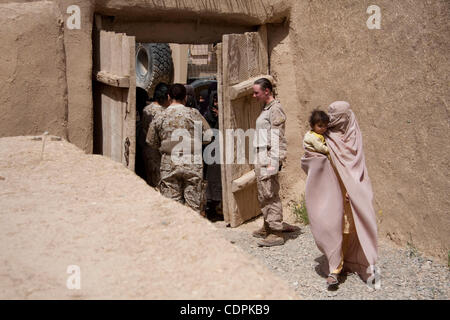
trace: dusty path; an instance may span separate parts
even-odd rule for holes
[[[257,239],[251,236],[251,232],[262,225],[262,220],[259,218],[238,228],[227,228],[224,222],[215,222],[214,224],[225,238],[232,243],[258,259],[276,274],[287,281],[291,287],[300,295],[306,299],[442,299],[446,300],[450,299],[450,275],[449,268],[427,259],[413,249],[393,247],[391,243],[379,242],[379,261],[378,266],[381,271],[381,288],[377,290],[370,289],[357,275],[351,274],[345,278],[341,278],[341,283],[336,291],[328,291],[325,285],[325,275],[320,271],[321,267],[325,263],[324,257],[316,247],[309,227],[298,224],[302,230],[288,238],[284,246],[268,248],[261,248],[257,246]]]

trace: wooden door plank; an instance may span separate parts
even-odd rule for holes
[[[273,83],[273,77],[269,75],[260,75],[256,77],[254,77],[234,85],[230,87],[230,96],[229,96],[231,100],[235,100],[239,98],[253,94],[253,83],[260,78],[265,78],[269,80]]]
[[[219,130],[221,133],[222,141],[220,153],[221,167],[222,198],[222,210],[224,217],[225,223],[229,224],[229,216],[228,195],[227,190],[228,186],[226,180],[225,152],[225,136],[224,132],[225,126],[224,114],[225,110],[224,103],[224,91],[223,78],[224,80],[223,55],[224,50],[223,47],[223,43],[218,43],[216,52],[218,71],[217,70],[218,92],[219,114]]]
[[[124,127],[123,131],[124,135],[123,139],[124,149],[124,160],[123,162],[125,166],[134,171],[135,167],[136,141],[136,96],[135,71],[135,37],[132,37],[124,35],[122,38],[122,75],[130,78],[130,85],[128,89],[123,90],[123,127]]]
[[[256,177],[254,169],[251,170],[251,171],[232,181],[232,192],[235,193],[242,190],[247,188],[252,184],[256,183]]]
[[[222,77],[223,81],[222,85],[223,93],[222,95],[223,99],[223,125],[221,129],[223,133],[224,145],[224,161],[222,165],[224,173],[222,176],[223,196],[223,201],[224,205],[223,208],[224,220],[226,223],[230,223],[231,213],[234,207],[234,199],[229,191],[229,181],[232,181],[231,176],[231,164],[228,163],[227,159],[229,150],[227,150],[227,144],[226,129],[231,128],[230,113],[231,106],[228,98],[229,96],[228,90],[229,86],[228,81],[229,67],[228,69],[229,61],[229,57],[228,53],[229,49],[229,35],[224,35],[222,45]]]
[[[257,33],[253,32],[243,34],[223,35],[222,53],[223,105],[223,132],[227,129],[241,129],[245,131],[249,129],[255,128],[257,118],[261,111],[261,107],[251,95],[254,81],[264,75],[272,81],[272,77],[268,76],[269,71],[267,45],[267,29],[263,26]],[[251,139],[246,144],[246,164],[229,163],[225,165],[222,176],[226,178],[222,181],[225,186],[223,198],[224,202],[228,202],[228,208],[224,212],[225,221],[229,221],[231,227],[235,227],[260,214],[260,209],[257,197],[257,192],[253,169],[253,164],[249,162],[250,151],[248,150]],[[228,157],[236,161],[236,140],[234,146],[234,153]],[[233,138],[225,136],[226,141]],[[233,150],[226,150],[231,153]]]
[[[99,70],[103,70],[107,72],[111,72],[110,66],[111,64],[111,37],[109,32],[102,30],[100,32],[100,43],[99,52],[100,50],[99,61],[100,61]]]
[[[111,86],[122,88],[128,88],[130,85],[130,77],[128,76],[122,76],[110,73],[110,72],[105,71],[101,70],[102,71],[98,71],[94,72],[95,80],[104,84]]]
[[[103,153],[102,154],[108,157],[111,157],[111,119],[109,109],[112,103],[111,100],[111,92],[110,94],[111,87],[103,85],[101,85],[101,108],[102,130],[102,145],[103,145],[102,149]]]
[[[269,65],[269,57],[268,53],[269,51],[268,47],[267,30],[267,26],[265,25],[261,25],[258,29],[257,35],[259,43],[259,56],[258,61],[259,59],[260,73],[263,74],[270,74]]]
[[[111,93],[110,87],[101,85],[101,99],[102,129],[103,133],[102,138],[103,149],[103,154],[111,158],[111,118],[110,109],[112,104]],[[111,59],[111,33],[101,30],[100,33],[100,68],[103,70],[110,71]]]
[[[122,162],[123,154],[123,145],[122,141],[123,133],[122,108],[122,91],[118,88],[111,88],[112,96],[111,105],[109,109],[111,120],[111,159],[112,159],[118,162]],[[111,60],[110,71],[111,73],[120,75],[122,67],[121,57],[122,53],[121,47],[121,35],[110,32],[111,48]]]
[[[94,41],[95,50],[94,67],[94,75],[96,92],[94,94],[96,120],[100,122],[96,124],[98,140],[96,150],[105,156],[122,163],[134,171],[136,146],[135,130],[136,112],[135,102],[136,96],[135,73],[135,38],[102,30],[95,30]]]

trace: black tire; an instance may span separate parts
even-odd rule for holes
[[[136,46],[136,86],[145,89],[148,93],[151,98],[155,87],[158,83],[163,82],[170,84],[173,80],[173,64],[170,46],[165,43],[138,43]]]

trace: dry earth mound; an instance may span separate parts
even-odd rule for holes
[[[224,239],[213,225],[186,207],[165,198],[149,187],[143,181],[121,165],[101,156],[87,155],[64,140],[58,141],[53,137],[47,137],[43,159],[41,160],[42,141],[28,137],[0,138],[0,141],[0,292],[1,299],[189,299],[294,299],[298,298],[286,283],[241,250]],[[81,273],[81,290],[69,290],[65,284],[70,276],[67,272],[68,265],[79,265]]]

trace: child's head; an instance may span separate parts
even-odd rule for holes
[[[326,132],[328,123],[329,123],[329,116],[323,111],[317,110],[317,109],[313,111],[312,112],[309,121],[311,128],[313,131],[319,134],[323,134]]]

